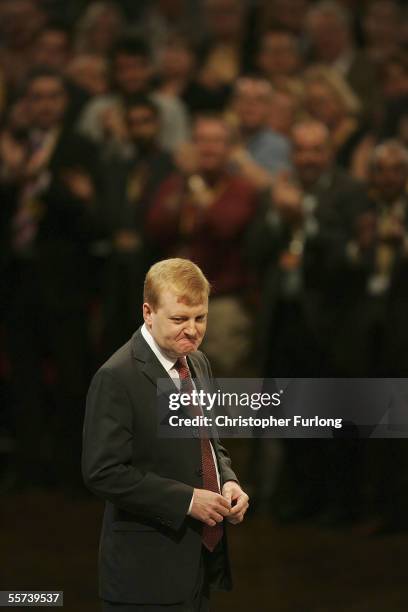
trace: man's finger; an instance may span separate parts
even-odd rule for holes
[[[244,517],[243,513],[238,515],[227,519],[231,524],[238,524],[242,522]]]
[[[222,522],[224,518],[224,516],[215,511],[212,511],[210,517],[213,520],[218,523]]]
[[[246,495],[242,495],[238,500],[235,506],[233,506],[230,512],[230,515],[235,515],[242,511],[245,507],[245,505],[249,506],[248,502],[248,498]]]
[[[232,491],[231,489],[227,489],[223,495],[224,499],[230,504],[231,504],[232,496]]]
[[[214,508],[216,511],[224,516],[228,516],[229,515],[231,511],[230,507],[227,507],[218,505]]]
[[[225,497],[221,495],[218,494],[217,497],[217,501],[224,507],[229,509],[231,506],[231,500],[229,500]]]

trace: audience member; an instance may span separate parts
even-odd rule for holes
[[[361,120],[360,114],[361,106],[358,99],[347,83],[335,70],[323,67],[311,67],[306,71],[304,79],[304,99],[305,109],[312,117],[323,122],[329,130],[334,147],[337,164],[345,168],[350,169],[353,159],[353,153],[366,134],[366,128]]]
[[[118,159],[109,162],[106,168],[103,193],[103,218],[105,233],[110,243],[110,253],[107,259],[104,298],[104,349],[108,355],[125,343],[135,329],[141,322],[140,302],[143,296],[143,284],[146,271],[158,257],[159,249],[154,247],[147,239],[144,227],[146,217],[157,189],[174,168],[170,154],[162,149],[158,142],[160,127],[159,109],[148,97],[140,95],[126,100],[125,117],[130,141],[132,145],[132,156],[127,160]]]
[[[31,75],[26,86],[26,93],[29,122],[26,134],[14,133],[6,128],[2,133],[1,168],[3,188],[7,193],[8,211],[5,236],[5,273],[7,280],[6,338],[11,370],[20,476],[22,484],[52,484],[56,474],[69,486],[80,483],[80,468],[79,464],[84,393],[86,389],[90,366],[87,320],[87,309],[91,284],[88,246],[94,235],[98,181],[97,153],[91,143],[71,131],[64,118],[68,102],[64,81],[58,73],[43,70]],[[55,369],[52,387],[52,405],[47,404],[44,383],[44,367],[50,358]]]
[[[308,12],[306,24],[310,45],[310,61],[319,62],[331,67],[339,72],[348,82],[360,100],[366,114],[370,114],[377,100],[376,73],[374,66],[367,56],[364,51],[358,49],[353,38],[353,31],[351,17],[347,10],[334,0],[325,0],[312,5]]]
[[[106,1],[91,2],[75,26],[75,49],[80,53],[87,53],[107,56],[112,52],[113,48],[123,31],[124,23],[124,18],[117,3]]]
[[[270,81],[273,86],[280,88],[296,85],[296,81],[301,67],[302,62],[298,38],[288,30],[269,30],[263,34],[260,44],[260,49],[258,53],[258,66],[263,76]]]
[[[211,316],[208,323],[206,349],[217,372],[231,375],[241,367],[249,353],[251,338],[251,322],[245,307],[245,293],[248,289],[249,278],[242,260],[242,241],[247,224],[255,214],[257,202],[256,192],[251,183],[244,178],[230,173],[228,169],[231,152],[231,135],[229,125],[223,120],[215,116],[200,116],[195,123],[193,133],[194,148],[189,159],[189,167],[182,168],[162,183],[147,216],[147,232],[151,239],[157,242],[165,256],[181,256],[189,258],[197,263],[211,281],[214,295],[210,301]],[[220,346],[228,347],[228,350],[220,351]]]
[[[238,142],[232,153],[232,160],[237,167],[238,171],[249,179],[259,188],[265,188],[271,185],[273,176],[280,170],[289,168],[289,144],[287,138],[272,130],[268,125],[270,106],[273,95],[273,91],[271,85],[265,79],[243,77],[237,81],[233,99],[233,108],[235,112],[238,124]]]
[[[79,122],[79,128],[82,133],[90,137],[100,144],[107,143],[114,145],[119,149],[124,150],[127,140],[126,127],[123,118],[123,105],[126,97],[135,94],[152,94],[152,98],[159,107],[161,116],[161,127],[160,142],[166,148],[173,149],[187,138],[188,123],[185,110],[181,102],[176,98],[152,90],[153,67],[150,52],[148,46],[142,39],[134,38],[125,38],[118,42],[114,50],[112,60],[112,75],[114,90],[110,95],[94,97],[85,108]]]

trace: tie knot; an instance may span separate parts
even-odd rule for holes
[[[176,362],[174,366],[175,369],[180,372],[180,370],[185,369],[189,370],[188,369],[188,365],[187,362],[186,357],[179,357]]]

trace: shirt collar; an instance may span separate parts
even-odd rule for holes
[[[161,364],[167,372],[174,368],[177,359],[171,358],[168,357],[159,346],[148,329],[145,323],[144,323],[141,329],[141,332],[143,337]]]

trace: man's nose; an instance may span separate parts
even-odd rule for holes
[[[186,333],[191,336],[195,336],[196,334],[196,329],[195,322],[193,321],[188,321],[185,329]]]

